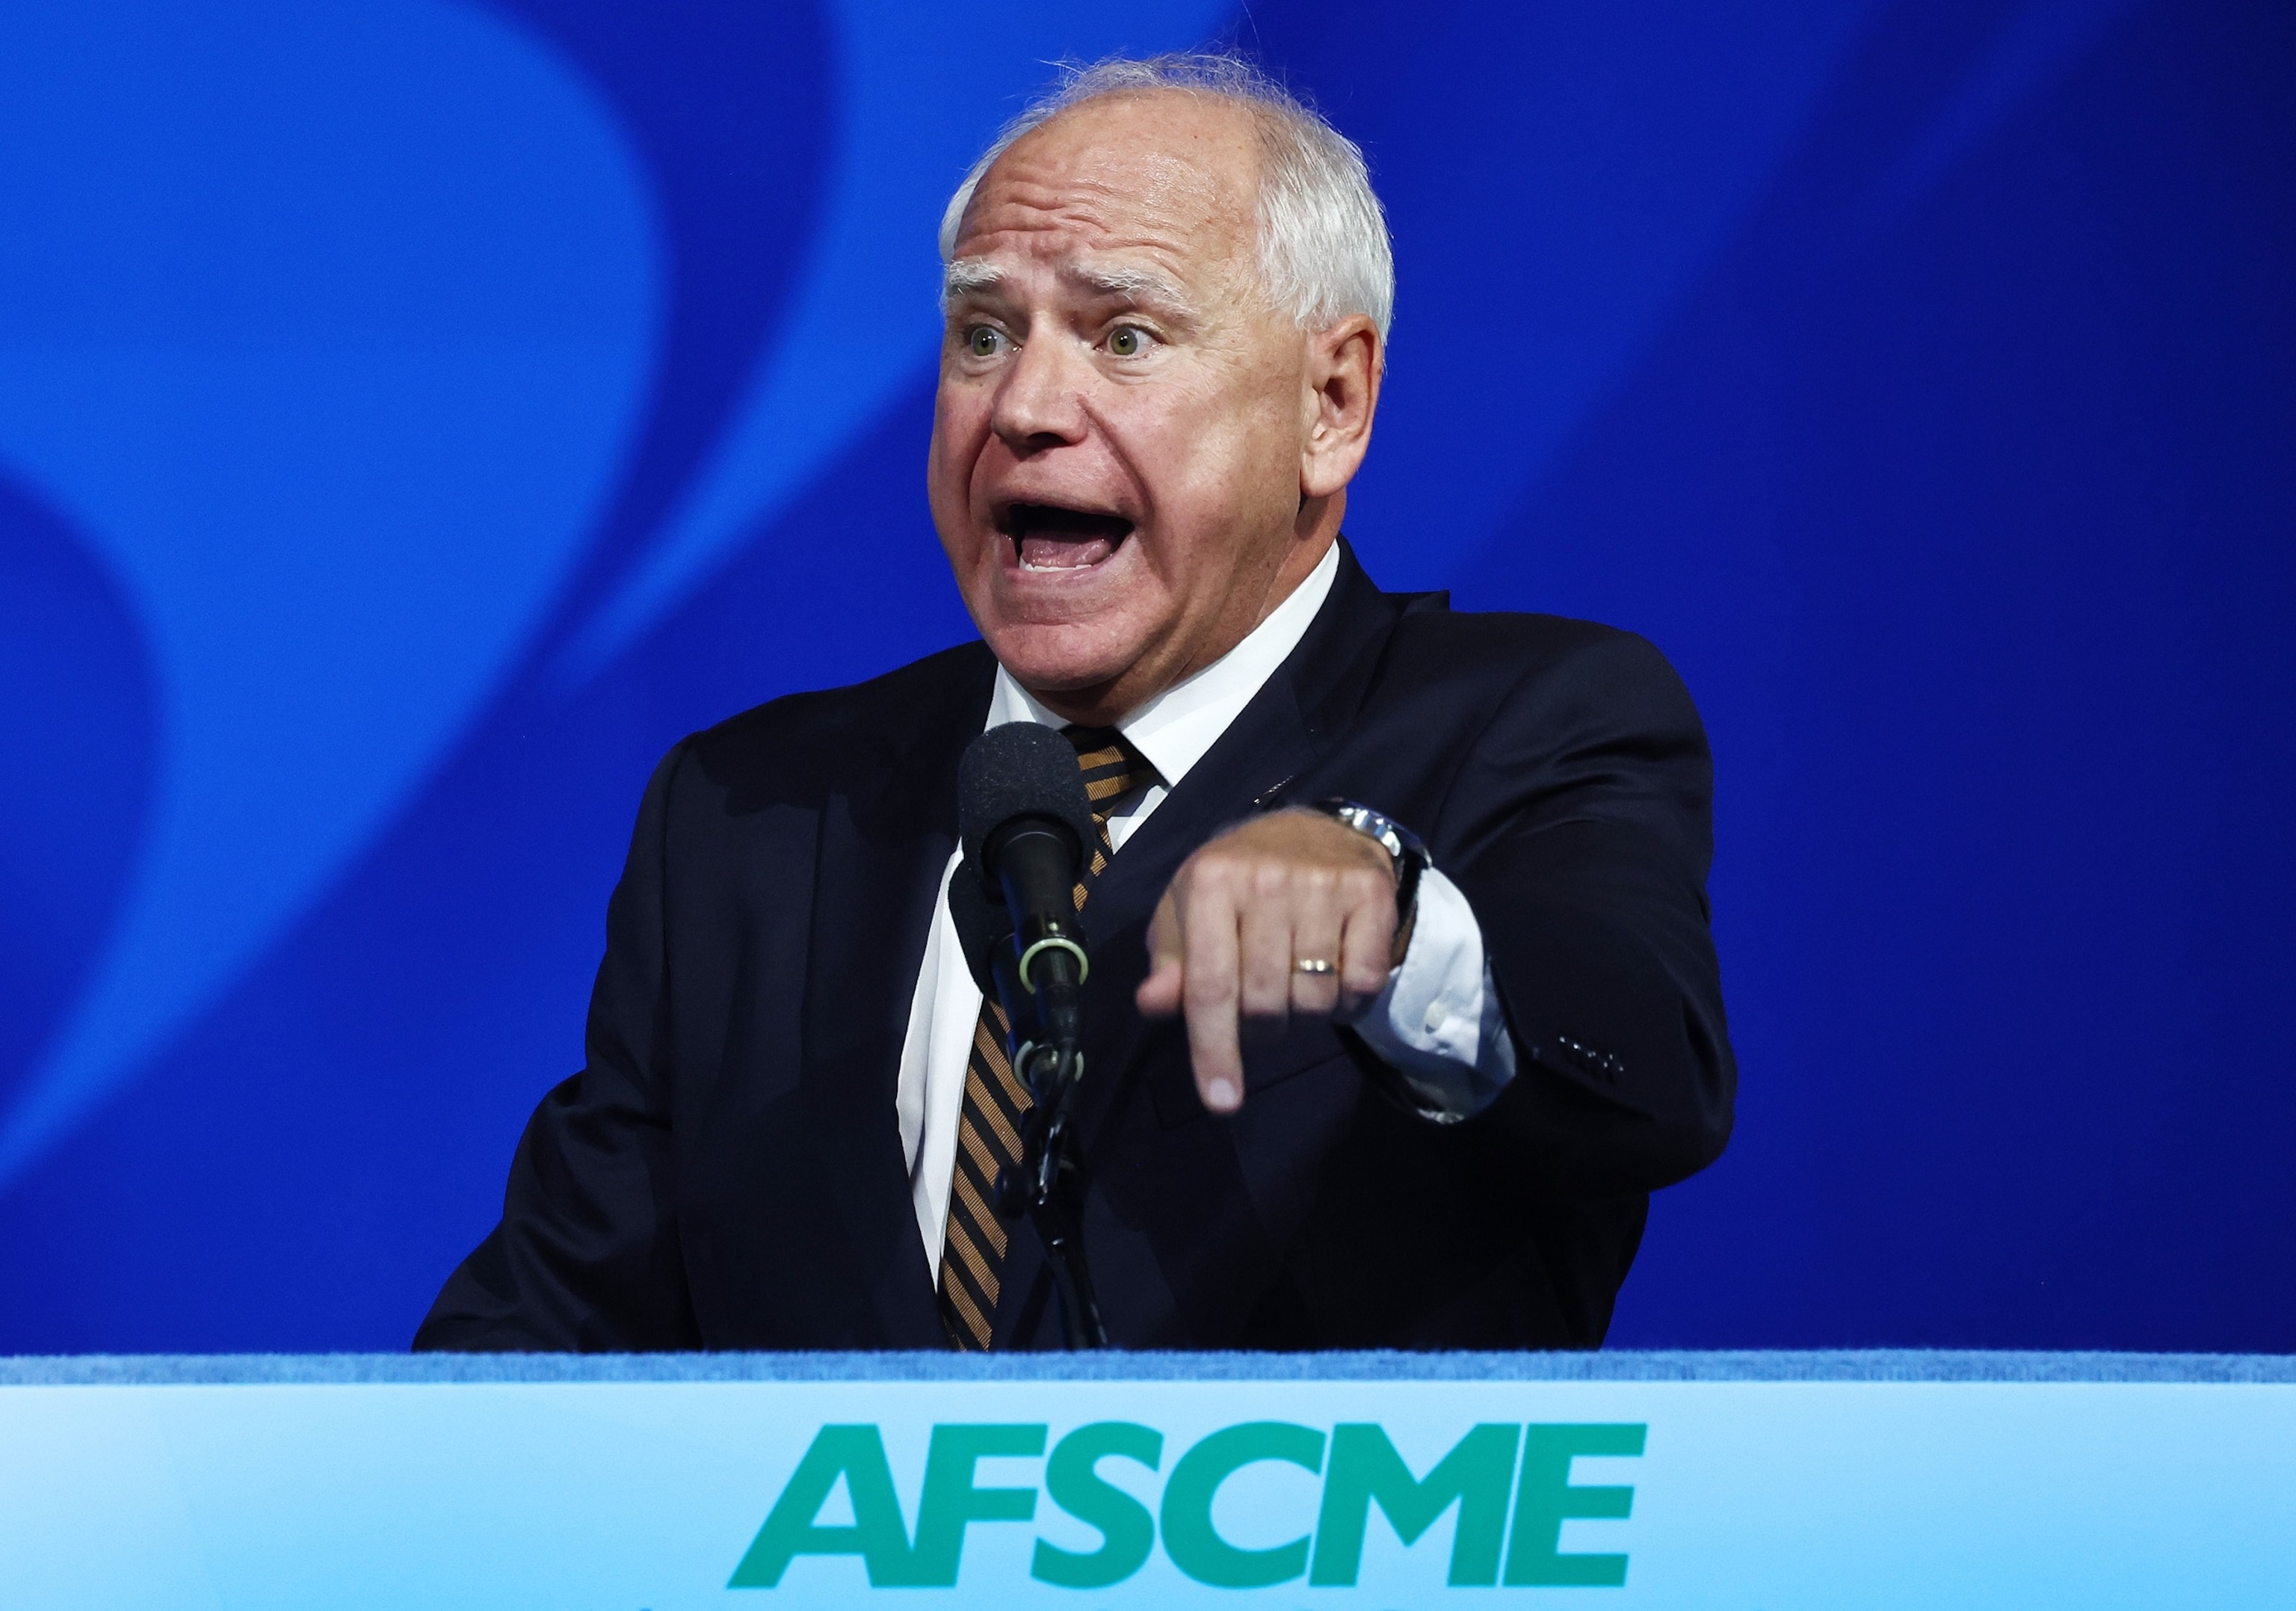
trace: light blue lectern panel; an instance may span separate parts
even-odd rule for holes
[[[981,1605],[1113,1607],[1536,1606],[1838,1611],[1842,1607],[2285,1607],[2296,1594],[2296,1371],[2287,1360],[1839,1355],[1447,1359],[920,1360],[903,1360],[18,1361],[0,1371],[0,1601],[11,1607],[644,1608]]]

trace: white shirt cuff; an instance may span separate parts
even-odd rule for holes
[[[1446,876],[1431,867],[1420,882],[1412,940],[1401,965],[1391,972],[1385,990],[1352,1026],[1374,1053],[1397,1072],[1414,1096],[1434,1114],[1451,1121],[1469,1117],[1488,1106],[1516,1074],[1515,1052],[1491,978],[1479,924],[1465,897]]]

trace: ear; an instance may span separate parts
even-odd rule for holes
[[[1370,317],[1356,314],[1309,336],[1302,398],[1301,495],[1308,499],[1327,497],[1342,490],[1357,473],[1367,450],[1383,367],[1383,344]]]

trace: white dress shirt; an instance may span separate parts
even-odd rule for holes
[[[1434,1114],[1462,1118],[1482,1109],[1514,1075],[1514,1054],[1489,977],[1479,925],[1464,896],[1439,870],[1430,868],[1421,882],[1412,943],[1382,993],[1352,1027]],[[950,858],[915,985],[897,1085],[897,1112],[921,1237],[938,1279],[969,1056],[983,998],[971,974],[945,897],[962,851]],[[1118,851],[1215,744],[1296,646],[1330,593],[1340,565],[1336,544],[1305,580],[1227,655],[1140,706],[1115,725],[1161,777],[1108,823],[1111,846]],[[1027,720],[1061,728],[1066,721],[1037,703],[1000,667],[985,727]]]

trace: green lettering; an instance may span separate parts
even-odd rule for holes
[[[1258,1422],[1230,1426],[1209,1434],[1182,1456],[1168,1481],[1161,1504],[1161,1527],[1166,1553],[1184,1574],[1207,1586],[1240,1589],[1267,1587],[1297,1579],[1307,1568],[1310,1540],[1306,1534],[1286,1544],[1261,1549],[1239,1549],[1219,1535],[1211,1518],[1212,1503],[1220,1485],[1239,1468],[1261,1460],[1282,1460],[1317,1474],[1322,1467],[1325,1440],[1322,1432],[1288,1423]]]
[[[982,1458],[1042,1455],[1048,1429],[1043,1425],[936,1425],[931,1435],[918,1516],[910,1587],[954,1587],[957,1582],[966,1526],[975,1521],[1027,1521],[1034,1516],[1037,1495],[1036,1488],[977,1488],[973,1482],[976,1462]]]
[[[1638,1424],[1581,1424],[1528,1426],[1504,1579],[1507,1587],[1582,1586],[1622,1587],[1629,1558],[1624,1554],[1564,1554],[1558,1551],[1562,1525],[1570,1518],[1622,1519],[1630,1515],[1634,1490],[1629,1486],[1570,1486],[1570,1463],[1577,1455],[1640,1456],[1644,1450],[1646,1426]]]
[[[1046,1466],[1045,1490],[1055,1504],[1103,1534],[1103,1547],[1088,1554],[1075,1553],[1039,1539],[1036,1541],[1030,1576],[1055,1586],[1083,1590],[1103,1589],[1122,1582],[1140,1570],[1154,1548],[1155,1520],[1139,1500],[1098,1476],[1096,1463],[1103,1458],[1126,1458],[1153,1471],[1159,1468],[1163,1440],[1160,1433],[1136,1424],[1104,1421],[1082,1426],[1065,1435],[1054,1448]]]
[[[1492,1586],[1497,1582],[1509,1491],[1521,1429],[1514,1425],[1484,1424],[1474,1426],[1423,1479],[1416,1479],[1380,1426],[1343,1423],[1334,1427],[1309,1580],[1312,1586],[1353,1586],[1357,1581],[1370,1507],[1376,1501],[1405,1546],[1413,1545],[1453,1503],[1460,1506],[1447,1582],[1452,1587]]]
[[[729,1582],[728,1588],[775,1588],[793,1558],[800,1555],[859,1555],[873,1588],[911,1582],[909,1542],[878,1427],[871,1424],[822,1426]],[[817,1526],[816,1518],[840,1475],[846,1482],[856,1520],[851,1526]]]

